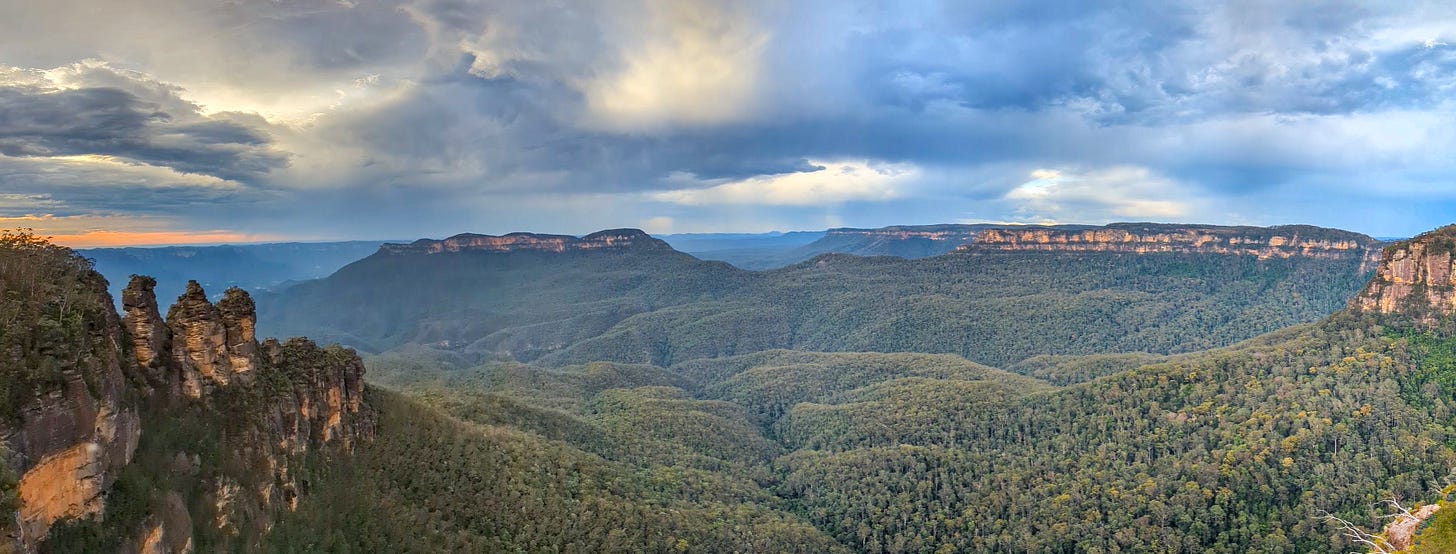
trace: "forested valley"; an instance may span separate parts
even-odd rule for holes
[[[263,297],[260,312],[293,301],[281,321],[300,326],[305,310],[334,323],[319,334],[367,343],[356,440],[289,457],[290,501],[251,516],[270,523],[239,534],[194,518],[198,543],[233,551],[325,552],[1346,552],[1362,548],[1331,517],[1379,534],[1391,499],[1408,505],[1443,504],[1456,478],[1456,327],[1447,306],[1456,289],[1426,277],[1450,262],[1456,231],[1449,228],[1389,247],[1379,268],[1364,269],[1360,257],[1329,259],[1176,253],[1035,252],[955,253],[918,260],[833,255],[774,272],[747,272],[662,249],[578,253],[440,254],[423,262],[396,255],[358,262],[326,280],[298,285],[289,296]],[[126,504],[109,523],[61,519],[39,550],[57,552],[76,545],[116,546],[170,505],[160,486],[187,491],[188,506],[224,501],[209,483],[268,483],[267,465],[230,463],[225,445],[261,440],[269,425],[234,430],[228,419],[268,395],[289,394],[286,383],[194,404],[203,426],[166,423],[168,409],[148,408],[145,389],[122,396],[144,406],[139,459],[168,468],[174,451],[204,453],[194,477],[167,478],[132,463],[111,486]],[[41,250],[59,261],[93,313],[111,304],[94,272],[63,249]],[[282,367],[350,365],[351,352],[299,344],[266,357]],[[1440,551],[1455,533],[1448,513],[1438,511],[1416,538],[1416,552]],[[28,371],[6,379],[19,399],[56,386],[56,374]],[[0,483],[5,509],[23,508],[25,479],[6,473]],[[109,329],[106,316],[91,314],[76,329]],[[13,306],[43,315],[60,308],[43,302]],[[18,335],[10,349],[46,357]],[[309,388],[307,373],[286,369],[297,387]]]

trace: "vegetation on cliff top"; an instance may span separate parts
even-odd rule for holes
[[[68,248],[57,246],[25,230],[0,230],[0,361],[0,416],[13,421],[20,416],[16,411],[25,401],[39,392],[61,386],[63,368],[75,367],[80,360],[109,347],[98,333],[107,321],[116,319],[105,291],[105,280],[93,271],[88,261]]]

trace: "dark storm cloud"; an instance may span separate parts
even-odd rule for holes
[[[288,213],[290,233],[341,228],[363,220],[403,237],[426,221],[437,231],[582,230],[661,216],[731,231],[735,225],[810,227],[980,219],[1136,217],[1136,211],[1221,222],[1279,223],[1324,213],[1288,201],[1298,191],[1391,206],[1456,170],[1446,153],[1456,146],[1449,115],[1456,79],[1456,13],[1441,3],[1287,2],[1064,2],[620,1],[522,2],[491,0],[228,2],[200,9],[192,2],[149,0],[114,10],[105,5],[33,8],[24,25],[0,23],[0,66],[61,70],[60,85],[31,70],[0,89],[0,192],[47,196],[47,211],[100,209],[107,195],[125,189],[118,211],[211,202],[259,209],[212,215],[253,227],[271,225],[259,213]],[[744,180],[771,184],[785,175],[814,174],[843,161],[913,167],[883,195],[830,194],[844,205],[737,207],[673,204],[662,191],[705,190]],[[109,167],[39,163],[81,153],[221,180],[203,183]],[[1064,175],[1044,191],[1023,188],[1037,171]],[[70,32],[69,18],[83,18],[87,33]],[[1399,219],[1395,211],[1346,224]],[[1031,208],[1078,206],[1055,214]]]
[[[230,212],[265,209],[268,202],[279,200],[278,193],[205,177],[179,176],[163,169],[131,166],[77,162],[58,165],[45,158],[0,158],[0,198],[9,197],[16,202],[0,203],[0,217],[13,217],[39,213],[61,216],[73,216],[91,213],[108,213],[207,218],[226,218]]]
[[[273,139],[262,129],[219,117],[205,117],[195,113],[171,113],[158,104],[144,100],[130,92],[115,88],[84,88],[64,90],[46,90],[36,87],[10,86],[0,88],[0,154],[12,157],[50,157],[84,155],[110,156],[143,164],[172,168],[177,171],[243,181],[253,181],[287,164],[287,157],[269,147]]]

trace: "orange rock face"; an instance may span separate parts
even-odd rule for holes
[[[1386,249],[1375,276],[1362,292],[1350,304],[1358,310],[1382,314],[1401,314],[1409,316],[1420,323],[1431,324],[1446,316],[1456,314],[1456,266],[1453,251],[1456,247],[1456,226],[1449,226],[1391,246]]]
[[[23,475],[19,482],[19,495],[21,503],[19,514],[25,536],[33,540],[44,537],[53,521],[63,518],[80,518],[101,514],[105,502],[101,495],[107,480],[102,447],[94,442],[84,442],[43,459]]]
[[[1029,229],[987,229],[976,236],[971,243],[961,247],[963,251],[1005,250],[1126,252],[1131,253],[1188,252],[1247,255],[1263,259],[1295,257],[1333,258],[1364,254],[1371,244],[1352,239],[1307,238],[1297,235],[1248,236],[1223,228],[1212,231],[1191,228],[1169,232],[1138,232],[1114,228],[1075,230],[1033,228]]]
[[[61,372],[62,382],[41,391],[18,407],[17,421],[0,420],[0,461],[19,477],[17,521],[0,523],[0,550],[33,551],[60,518],[105,518],[107,491],[135,453],[142,431],[137,401],[168,417],[190,418],[196,410],[226,410],[233,404],[218,401],[222,395],[250,393],[244,387],[268,386],[266,403],[248,406],[246,413],[225,413],[238,422],[221,455],[233,457],[223,468],[268,468],[233,474],[198,476],[200,490],[215,491],[202,501],[216,505],[216,516],[200,523],[213,524],[224,537],[267,531],[277,513],[297,507],[299,465],[310,451],[348,452],[357,441],[373,437],[373,417],[364,401],[363,364],[354,352],[336,347],[322,348],[305,339],[259,344],[255,336],[255,304],[244,290],[230,289],[215,306],[195,282],[162,319],[158,311],[151,278],[138,277],[124,290],[125,323],[108,310],[98,316],[90,343],[98,349]],[[132,532],[128,552],[192,552],[194,523],[186,502],[174,491],[164,491],[162,504]],[[197,467],[197,452],[177,452],[178,466]],[[98,281],[97,295],[110,307],[102,282]]]
[[[129,399],[127,370],[135,368],[123,357],[120,345],[128,339],[114,312],[97,315],[88,341],[96,347],[85,357],[61,371],[61,383],[22,402],[17,408],[17,421],[0,420],[0,460],[18,477],[17,492],[20,502],[15,522],[0,522],[0,527],[11,527],[22,551],[31,549],[48,534],[51,527],[60,518],[95,518],[104,515],[104,491],[112,484],[121,468],[130,462],[140,439],[140,417]],[[102,289],[94,292],[109,307],[111,299]],[[7,546],[0,538],[0,550]]]

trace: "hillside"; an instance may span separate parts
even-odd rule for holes
[[[511,365],[523,385],[540,385],[555,376],[560,385],[516,401],[516,418],[484,424],[455,419],[408,399],[364,386],[362,364],[354,351],[301,339],[256,341],[254,304],[245,290],[229,288],[215,304],[195,281],[163,317],[149,276],[134,276],[122,293],[125,317],[117,317],[103,279],[77,254],[23,233],[4,232],[0,245],[0,353],[11,362],[0,366],[0,513],[0,552],[275,552],[602,551],[724,551],[839,552],[843,547],[787,510],[787,504],[754,480],[766,478],[758,468],[780,450],[754,432],[741,410],[723,403],[692,400],[670,385],[683,383],[661,369],[596,364],[575,378],[568,369],[533,378],[534,369]],[[568,437],[589,437],[599,425],[615,438],[570,445],[533,433],[565,415],[572,401],[592,419],[560,425]],[[642,410],[657,405],[664,416],[680,415],[681,425],[659,425],[659,437],[638,437],[635,424]],[[693,436],[715,436],[715,442],[678,443]],[[721,441],[736,432],[743,442]]]
[[[1380,498],[1429,499],[1443,487],[1456,460],[1451,444],[1456,394],[1449,384],[1456,339],[1441,326],[1411,327],[1398,315],[1364,310],[1354,307],[1317,323],[1289,328],[1228,347],[1176,356],[1046,357],[1026,361],[1027,372],[1067,376],[1072,385],[1059,388],[947,355],[773,351],[683,362],[665,372],[646,366],[586,365],[552,369],[497,363],[477,368],[449,369],[450,363],[418,362],[427,350],[370,359],[390,384],[466,419],[514,426],[571,443],[614,435],[599,451],[648,466],[680,460],[718,460],[720,474],[749,475],[842,545],[863,552],[973,551],[1010,552],[1154,551],[1167,552],[1346,552],[1354,546],[1317,514],[1333,513],[1371,528],[1379,524]],[[646,381],[619,381],[630,373],[691,394],[631,411],[654,424],[629,429],[658,443],[642,452],[681,452],[654,459],[611,453],[628,435],[570,430],[614,418],[580,398],[620,397]],[[702,402],[719,402],[741,422],[734,429],[680,435],[655,429]],[[706,459],[681,448],[700,436],[735,437]],[[743,430],[742,421],[752,422],[770,447]],[[530,416],[532,406],[550,407],[554,417]],[[1388,250],[1380,272],[1399,265]],[[601,389],[616,380],[629,389]],[[753,463],[778,450],[770,462]]]
[[[705,262],[677,251],[639,231],[631,231],[627,240],[570,237],[522,234],[497,237],[466,235],[440,241],[418,241],[409,245],[387,245],[366,259],[350,264],[326,279],[302,283],[278,294],[260,295],[259,301],[267,307],[262,325],[278,334],[302,334],[371,351],[382,351],[405,344],[426,344],[485,356],[498,355],[529,360],[548,352],[598,335],[626,318],[666,307],[719,300],[737,294],[750,275],[721,262]]]
[[[1078,355],[1121,352],[1178,353],[1218,347],[1283,327],[1317,319],[1336,310],[1365,282],[1373,240],[1357,239],[1351,249],[1298,250],[1288,256],[1259,254],[1261,249],[1149,251],[1046,251],[1040,248],[968,250],[922,259],[828,255],[774,271],[749,272],[721,263],[699,261],[642,235],[631,244],[582,250],[468,249],[431,253],[416,247],[387,247],[323,280],[302,284],[276,295],[264,295],[264,327],[280,334],[306,334],[378,353],[414,343],[480,359],[509,359],[552,366],[601,361],[671,365],[680,361],[773,349],[954,353],[996,367],[1038,355]],[[1252,241],[1290,240],[1281,229],[1197,228],[1188,233],[1220,232]]]

